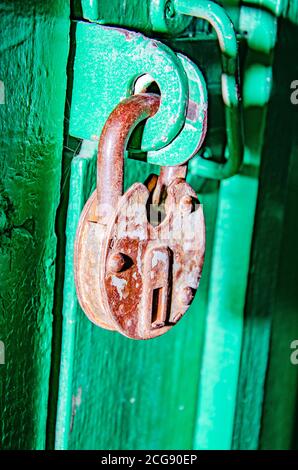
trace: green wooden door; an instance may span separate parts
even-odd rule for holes
[[[46,440],[46,425],[48,412],[49,378],[51,363],[51,353],[56,250],[55,219],[60,196],[61,160],[63,145],[63,129],[66,83],[66,66],[69,48],[69,3],[61,0],[51,2],[33,1],[0,2],[0,77],[3,93],[0,108],[1,143],[0,158],[1,162],[0,205],[1,221],[0,242],[1,288],[0,338],[5,348],[5,364],[0,365],[0,448],[44,449]]]

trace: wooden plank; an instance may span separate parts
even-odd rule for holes
[[[0,78],[5,88],[5,103],[0,105],[0,125],[1,129],[0,164],[1,177],[0,190],[0,242],[1,246],[0,303],[0,338],[5,346],[5,364],[0,366],[0,447],[4,449],[43,449],[45,445],[49,375],[51,355],[52,310],[55,263],[55,218],[59,195],[60,173],[62,149],[69,23],[69,4],[61,0],[49,2],[13,2],[2,0],[0,4]]]
[[[296,282],[297,266],[297,251],[294,231],[296,227],[295,215],[297,200],[292,192],[297,184],[297,165],[292,163],[297,156],[297,110],[290,100],[290,85],[298,70],[296,62],[288,59],[294,54],[297,35],[297,25],[281,19],[279,35],[284,39],[277,44],[273,77],[275,85],[268,112],[267,129],[262,157],[262,165],[260,175],[260,186],[252,263],[253,268],[250,278],[246,313],[242,361],[234,436],[234,447],[244,449],[253,449],[259,447],[261,431],[261,446],[265,448],[290,448],[295,417],[297,373],[290,361],[290,342],[298,336]]]
[[[195,447],[202,449],[232,449],[236,414],[246,409],[246,403],[237,401],[239,394],[239,374],[243,347],[242,342],[249,272],[252,268],[251,259],[251,248],[253,251],[254,221],[258,191],[258,172],[264,136],[264,126],[266,122],[266,104],[270,95],[272,52],[276,36],[276,18],[266,11],[244,6],[240,11],[239,28],[246,30],[246,48],[242,63],[242,82],[245,155],[243,168],[239,175],[221,184],[215,243],[215,250],[211,277],[205,346],[199,391],[198,419],[196,424]],[[261,416],[257,416],[255,428],[251,426],[250,433],[253,440],[257,435]],[[264,369],[257,378],[260,382],[264,382]],[[263,29],[269,34],[270,42],[266,41]],[[263,40],[254,40],[259,31]]]
[[[287,185],[287,193],[285,201],[285,208],[284,225],[279,260],[279,264],[274,301],[272,307],[272,332],[268,360],[269,360],[262,416],[262,425],[260,439],[260,445],[261,449],[286,450],[293,448],[297,449],[296,430],[298,374],[298,365],[291,362],[290,357],[293,351],[290,347],[291,343],[298,339],[298,292],[297,288],[298,266],[297,233],[298,229],[297,208],[298,165],[297,154],[297,134],[292,136],[296,142],[293,146],[291,154],[291,162],[289,166],[289,177]],[[296,118],[292,120],[296,124],[293,128],[297,129],[297,111]]]
[[[221,183],[215,237],[215,242],[210,281],[204,351],[199,387],[199,394],[198,411],[194,441],[194,449],[230,449],[233,431],[235,407],[242,342],[243,314],[245,302],[246,290],[257,188],[257,179],[241,175],[238,175]]]
[[[275,138],[269,137],[272,146],[266,151],[268,162],[272,171],[279,168],[280,150],[282,154],[283,167],[287,168],[287,177],[283,176],[280,188],[283,194],[282,199],[283,223],[278,229],[282,232],[274,299],[272,305],[272,332],[270,345],[267,378],[265,386],[262,425],[260,437],[260,448],[265,449],[280,449],[284,450],[298,448],[297,432],[297,403],[298,367],[290,361],[290,355],[293,351],[290,347],[291,343],[298,338],[298,299],[297,280],[298,276],[297,217],[298,161],[297,157],[298,145],[297,129],[298,123],[298,107],[290,102],[288,94],[288,85],[294,77],[298,77],[298,66],[296,61],[288,62],[288,58],[294,53],[298,32],[298,3],[291,1],[287,12],[289,21],[284,20],[282,26],[281,33],[285,39],[280,51],[276,66],[276,75],[279,80],[277,96],[273,106],[272,114],[273,126],[282,127]],[[280,120],[280,112],[287,118],[284,122]],[[272,161],[271,150],[275,156]],[[282,74],[278,74],[280,70],[284,70]]]

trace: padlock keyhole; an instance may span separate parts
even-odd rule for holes
[[[163,297],[163,293],[164,287],[160,288],[153,289],[152,300],[152,311],[151,318],[152,326],[155,327],[159,327],[164,326],[166,318],[165,309],[168,307],[165,304]]]
[[[147,279],[146,292],[145,294],[147,298],[147,309],[149,306],[149,316],[151,310],[151,315],[149,318],[149,323],[153,329],[160,328],[166,325],[169,320],[171,300],[172,267],[173,261],[171,250],[167,247],[158,247],[152,250],[147,260],[147,269],[150,265],[153,269]]]

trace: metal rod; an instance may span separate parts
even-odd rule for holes
[[[97,178],[97,188],[98,214],[99,218],[105,215],[109,206],[111,210],[115,209],[119,198],[123,193],[123,177],[124,155],[127,143],[131,133],[138,123],[145,119],[154,115],[158,109],[161,98],[157,95],[146,93],[131,96],[120,103],[110,115],[103,129],[100,139],[98,149]]]

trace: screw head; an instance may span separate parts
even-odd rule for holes
[[[109,258],[108,263],[108,270],[111,272],[117,273],[121,271],[124,267],[125,263],[125,258],[123,254],[119,252],[117,253],[112,253]]]
[[[192,289],[192,288],[188,286],[183,288],[179,295],[179,299],[182,304],[186,305],[190,305],[194,297],[194,289]]]

